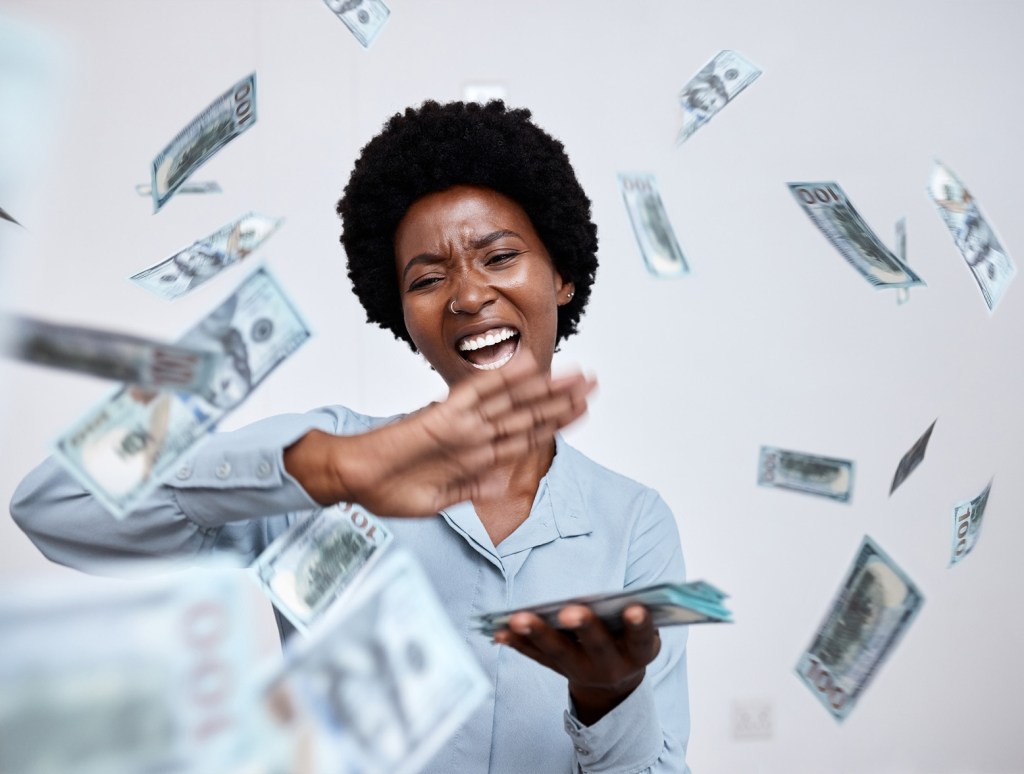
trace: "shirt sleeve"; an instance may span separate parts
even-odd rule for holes
[[[591,726],[584,726],[576,716],[571,700],[565,716],[565,728],[573,742],[577,770],[586,774],[689,774],[685,760],[690,726],[686,656],[687,626],[673,626],[660,629],[662,644],[659,654],[647,668],[643,681],[623,702]],[[625,588],[638,588],[663,582],[685,581],[685,568],[676,521],[666,503],[654,491],[649,491],[631,537]]]
[[[186,456],[164,484],[157,488],[138,508],[122,520],[116,519],[52,456],[28,474],[15,490],[10,506],[13,519],[46,557],[57,563],[96,574],[122,574],[142,560],[158,558],[169,564],[186,564],[199,556],[214,553],[229,554],[241,564],[251,564],[275,533],[263,517],[275,517],[284,523],[284,514],[314,509],[319,506],[284,469],[283,450],[314,428],[338,433],[339,418],[328,409],[309,413],[274,416],[233,432],[211,434],[194,453]],[[276,524],[279,533],[285,526]]]

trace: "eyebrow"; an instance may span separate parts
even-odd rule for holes
[[[474,249],[480,249],[487,246],[500,239],[507,237],[514,237],[523,239],[518,233],[507,229],[504,229],[495,231],[471,241],[469,244]],[[403,270],[403,281],[411,268],[420,264],[427,264],[438,263],[444,261],[446,257],[431,253],[421,253],[412,258],[406,265]]]
[[[506,229],[502,229],[490,233],[484,236],[470,242],[470,246],[475,249],[480,249],[502,238],[511,236],[512,237],[522,238],[518,233]]]

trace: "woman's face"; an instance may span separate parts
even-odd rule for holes
[[[400,222],[395,235],[396,265],[405,323],[414,344],[450,387],[478,371],[501,368],[527,349],[544,371],[549,370],[557,337],[557,307],[567,302],[574,285],[563,281],[525,211],[512,199],[487,188],[460,185],[424,196],[413,203]]]

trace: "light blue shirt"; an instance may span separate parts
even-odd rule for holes
[[[434,518],[385,520],[397,540],[418,556],[452,619],[492,682],[493,692],[424,770],[436,774],[598,774],[683,773],[690,724],[685,653],[687,627],[661,629],[662,648],[639,687],[616,708],[588,728],[575,717],[565,678],[505,646],[499,646],[470,628],[470,617],[483,612],[527,606],[556,599],[685,579],[685,569],[675,519],[657,492],[598,465],[558,438],[553,463],[541,482],[527,520],[495,547],[470,502],[455,505]],[[49,559],[62,564],[101,574],[116,573],[118,562],[156,556],[187,562],[203,554],[228,552],[248,565],[277,536],[317,504],[284,469],[283,450],[314,427],[335,434],[357,434],[391,420],[361,415],[336,405],[305,414],[275,416],[234,432],[213,434],[139,510],[118,522],[51,457],[29,474],[16,489],[10,509],[15,520]]]

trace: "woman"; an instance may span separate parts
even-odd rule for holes
[[[49,558],[80,567],[100,570],[114,555],[193,555],[217,550],[239,553],[249,561],[305,511],[321,503],[356,502],[384,517],[438,515],[422,519],[387,519],[396,539],[418,554],[448,611],[495,685],[494,694],[433,760],[429,772],[684,772],[689,723],[683,626],[659,634],[641,605],[626,609],[622,630],[612,634],[586,607],[569,606],[559,613],[565,634],[528,613],[517,613],[491,644],[468,628],[471,615],[585,594],[683,579],[684,567],[674,518],[656,492],[596,465],[554,434],[583,413],[592,383],[580,375],[551,380],[551,361],[558,342],[575,332],[596,271],[596,236],[589,205],[560,143],[534,125],[527,110],[507,110],[503,104],[428,103],[393,117],[361,153],[338,207],[351,280],[369,318],[420,352],[450,387],[449,399],[398,420],[371,418],[335,405],[305,415],[273,417],[233,433],[217,434],[128,520],[115,523],[51,460],[29,475],[15,494],[11,513]]]

